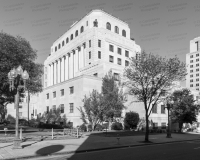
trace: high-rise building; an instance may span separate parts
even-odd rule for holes
[[[190,52],[186,54],[186,62],[187,70],[186,83],[186,87],[191,89],[192,90],[199,90],[200,87],[199,86],[200,80],[199,82],[200,76],[200,58],[200,50],[199,45],[200,41],[200,37],[197,37],[190,41]]]
[[[78,107],[82,106],[84,95],[88,95],[94,89],[101,91],[102,79],[110,69],[117,80],[123,72],[123,70],[129,63],[129,57],[139,57],[137,53],[141,52],[141,49],[130,36],[130,29],[127,23],[101,10],[93,10],[71,26],[69,30],[56,40],[51,47],[51,52],[44,63],[44,90],[42,94],[43,105],[44,111],[54,108],[61,107],[63,112],[67,117],[68,120],[73,123],[74,126],[82,124],[82,120],[80,118],[80,114]]]

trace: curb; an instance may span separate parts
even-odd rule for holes
[[[145,143],[145,142],[141,144],[131,145],[115,146],[111,147],[107,147],[95,149],[82,150],[78,151],[71,151],[56,153],[48,154],[40,155],[24,156],[13,158],[6,158],[3,160],[12,160],[23,159],[38,158],[46,156],[51,156],[66,155],[76,153],[82,153],[91,152],[100,151],[109,150],[116,149],[125,148],[129,148],[141,146],[145,146],[154,145],[165,144],[178,143],[182,142],[193,141],[200,140],[200,137],[199,139],[187,140],[173,141],[169,142],[165,142],[149,143]]]

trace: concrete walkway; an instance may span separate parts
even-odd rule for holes
[[[40,141],[32,141],[22,142],[21,145],[24,149],[12,149],[13,145],[13,143],[0,143],[0,159],[12,159],[21,158],[25,159],[47,155],[54,155],[74,153],[89,151],[96,150],[110,149],[112,148],[132,146],[147,145],[151,145],[155,144],[164,143],[178,142],[190,140],[200,140],[200,135],[198,134],[182,134],[172,133],[172,138],[166,138],[166,134],[162,134],[150,135],[149,139],[152,143],[144,143],[144,135],[140,136],[132,136],[120,137],[119,142],[117,138],[118,137],[107,137],[92,135],[86,135],[82,138],[76,139],[54,140]]]

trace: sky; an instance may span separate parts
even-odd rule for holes
[[[185,62],[186,53],[189,53],[189,47],[190,40],[200,36],[200,0],[0,0],[0,30],[15,36],[20,35],[29,41],[32,47],[38,51],[38,55],[37,62],[44,63],[44,61],[50,53],[50,48],[54,41],[67,31],[74,22],[79,20],[93,9],[102,9],[108,13],[128,23],[131,30],[131,36],[141,48],[147,52],[151,52],[168,58],[177,55],[181,61]]]

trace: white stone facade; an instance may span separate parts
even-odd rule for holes
[[[197,37],[190,41],[190,53],[187,53],[186,56],[187,75],[186,78],[186,87],[192,90],[198,90],[199,92],[200,85],[199,87],[200,79],[200,48],[200,37]]]

